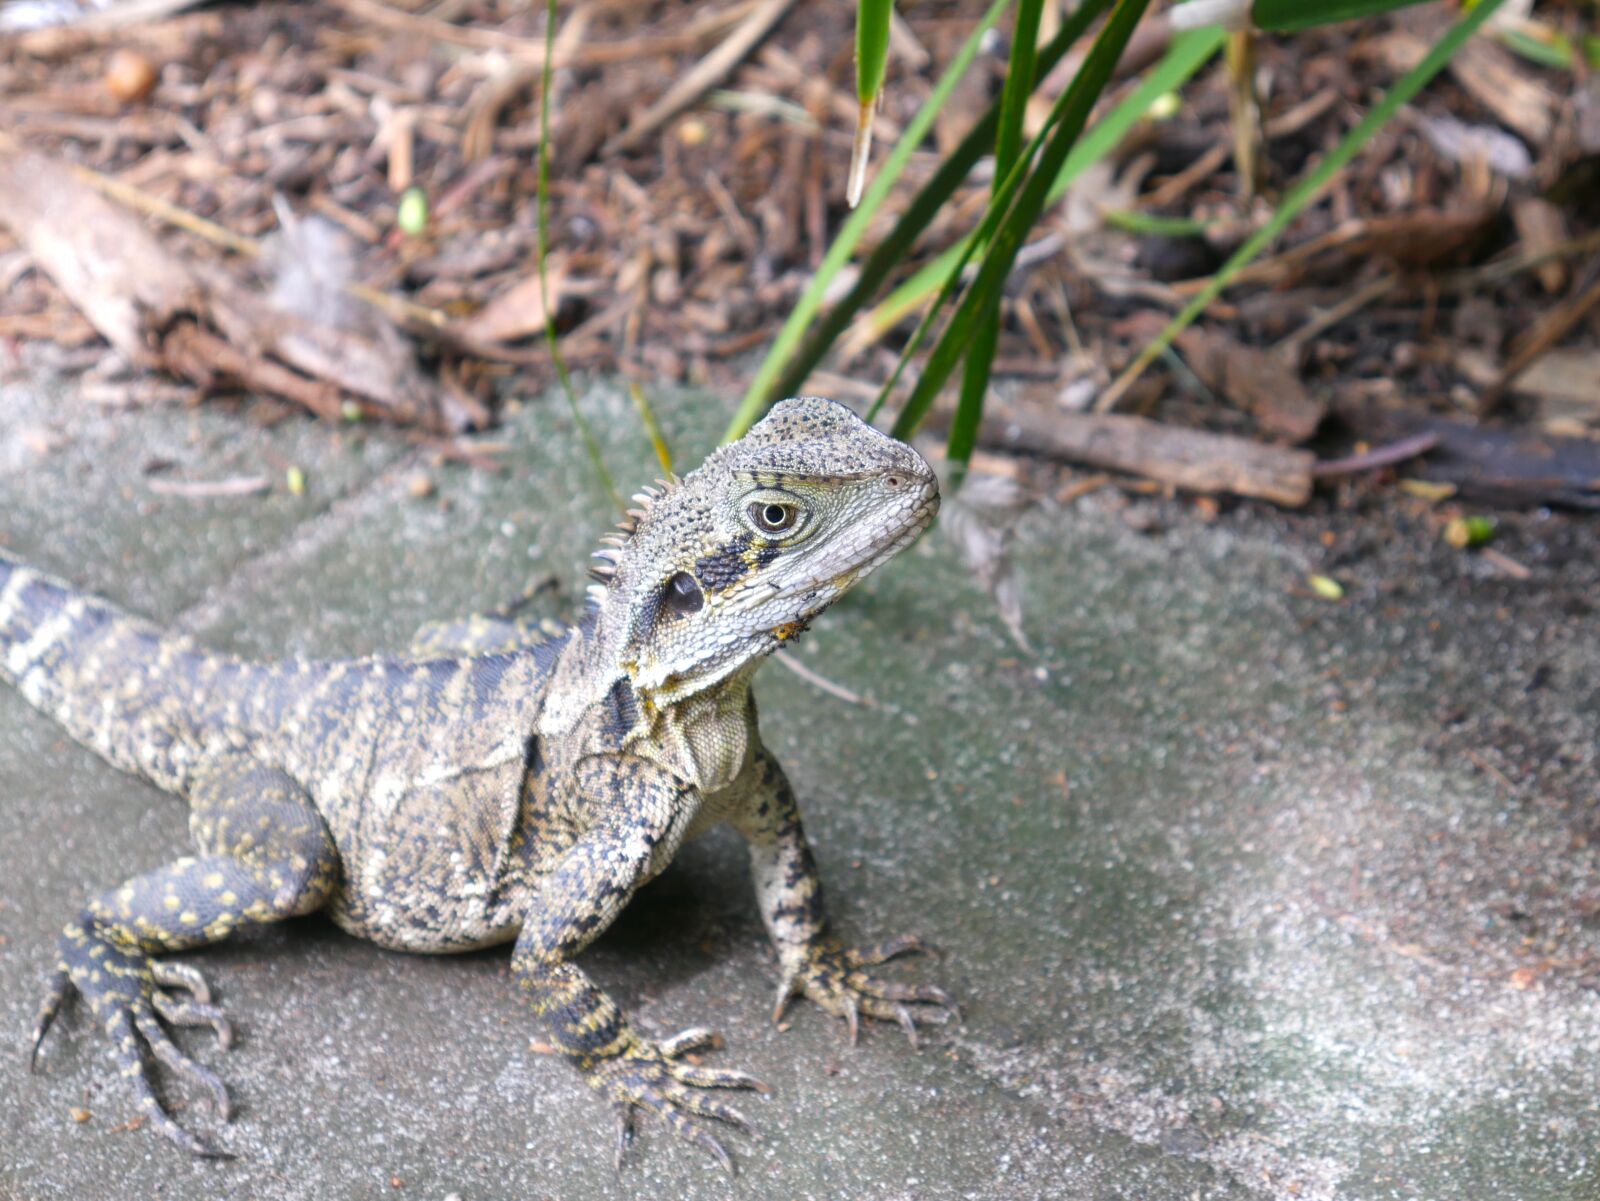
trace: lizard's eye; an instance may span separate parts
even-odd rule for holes
[[[758,502],[750,504],[748,511],[752,521],[760,531],[768,533],[782,533],[794,528],[799,520],[799,506],[772,501]]]

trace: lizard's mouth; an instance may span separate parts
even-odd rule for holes
[[[917,492],[909,496],[898,522],[864,541],[874,550],[862,560],[840,567],[835,564],[819,564],[817,571],[789,583],[773,582],[773,590],[765,600],[772,601],[799,595],[819,599],[823,609],[845,591],[915,542],[932,523],[940,508],[940,495],[937,480],[930,470]],[[805,614],[813,617],[819,609]]]

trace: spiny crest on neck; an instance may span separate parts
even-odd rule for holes
[[[614,528],[600,537],[601,546],[590,555],[596,562],[589,568],[589,575],[597,582],[586,589],[589,597],[596,606],[604,600],[607,587],[615,575],[616,566],[627,543],[637,531],[639,524],[655,504],[682,482],[677,473],[670,473],[667,477],[656,480],[654,485],[646,486],[631,497],[634,507],[629,508]]]

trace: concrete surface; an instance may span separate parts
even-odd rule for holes
[[[1037,659],[1020,655],[942,537],[930,537],[827,616],[794,654],[876,705],[852,707],[770,665],[758,685],[768,736],[800,788],[839,928],[858,940],[915,929],[946,948],[946,962],[919,968],[966,999],[966,1025],[913,1054],[896,1031],[874,1028],[853,1051],[815,1009],[797,1005],[782,1031],[767,1023],[773,975],[735,841],[717,834],[691,848],[586,958],[641,1023],[662,1033],[704,1022],[728,1038],[716,1060],[763,1076],[774,1092],[747,1105],[764,1137],[728,1136],[743,1173],[732,1185],[699,1153],[649,1129],[620,1177],[610,1168],[611,1120],[565,1065],[538,1053],[498,952],[430,959],[379,952],[312,918],[191,957],[207,970],[242,1034],[227,1056],[201,1031],[182,1040],[230,1082],[240,1113],[223,1130],[178,1085],[168,1090],[184,1120],[239,1155],[232,1163],[193,1163],[126,1121],[133,1111],[80,1015],[50,1036],[40,1076],[25,1074],[23,1048],[55,932],[86,892],[172,857],[185,842],[181,807],[92,759],[8,693],[0,695],[0,1035],[17,1050],[0,1069],[0,1195],[9,1198],[1023,1198],[1590,1199],[1600,1196],[1600,956],[1596,735],[1600,703],[1596,529],[1541,515],[1509,523],[1498,545],[1535,571],[1520,585],[1440,546],[1425,517],[1379,510],[1294,517],[1241,509],[1207,525],[1189,507],[1104,494],[1027,518],[1018,544]],[[28,559],[227,648],[252,655],[361,653],[400,645],[421,621],[495,604],[550,576],[550,611],[571,606],[606,510],[560,403],[531,402],[491,439],[508,444],[499,475],[446,465],[384,433],[289,422],[267,430],[220,411],[96,412],[51,383],[0,389],[0,540]],[[283,472],[303,469],[306,493],[195,501],[151,493],[149,471],[196,480]],[[585,399],[623,481],[656,475],[625,396],[600,386]],[[726,415],[727,398],[656,398],[679,460],[696,462]],[[1335,573],[1349,593],[1334,605],[1303,589],[1308,570]],[[418,471],[438,485],[432,497],[411,495]]]

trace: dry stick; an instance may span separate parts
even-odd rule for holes
[[[1329,308],[1319,312],[1298,329],[1286,336],[1269,349],[1273,352],[1287,357],[1292,356],[1309,340],[1349,317],[1393,289],[1398,282],[1398,276],[1390,273]]]
[[[1495,281],[1513,276],[1562,258],[1574,257],[1600,249],[1600,229],[1534,251],[1526,252],[1448,274],[1442,282],[1445,288],[1452,291],[1469,290],[1481,283]]]
[[[729,37],[684,75],[622,132],[609,140],[602,149],[602,154],[630,151],[711,88],[718,86],[782,18],[793,5],[794,0],[764,0]]]
[[[1310,452],[1257,443],[1243,438],[1165,425],[1142,418],[1116,414],[1044,413],[1022,408],[986,414],[980,429],[980,441],[987,445],[1142,475],[1178,487],[1206,493],[1222,492],[1261,498],[1293,508],[1304,504],[1312,495],[1314,457]]]
[[[1429,432],[1412,436],[1363,453],[1343,458],[1318,462],[1312,469],[1313,476],[1318,479],[1339,478],[1401,463],[1433,449],[1440,442],[1438,433]]]
[[[329,384],[310,379],[273,362],[240,352],[226,340],[191,324],[185,324],[174,330],[167,338],[164,346],[168,359],[185,374],[204,384],[206,374],[213,372],[232,378],[256,390],[288,397],[325,421],[338,422],[343,414],[338,389]],[[355,402],[365,408],[370,407],[359,399]]]
[[[776,655],[776,662],[791,671],[802,679],[828,694],[848,703],[871,707],[876,707],[875,702],[829,680],[789,655]]]
[[[147,488],[153,493],[189,499],[203,499],[252,496],[271,491],[271,481],[261,475],[213,480],[180,480],[152,479],[147,482]]]
[[[1480,398],[1478,413],[1480,418],[1489,416],[1497,409],[1510,385],[1523,371],[1574,328],[1600,301],[1600,277],[1574,299],[1544,315],[1535,325],[1503,369],[1499,377]]]

